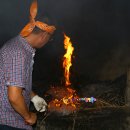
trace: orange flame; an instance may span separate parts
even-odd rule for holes
[[[69,86],[71,85],[70,78],[70,68],[72,65],[72,56],[74,49],[74,47],[73,47],[69,37],[64,34],[64,47],[66,51],[65,55],[64,56],[63,66],[64,70],[65,84],[66,87],[62,88],[63,87],[52,87],[49,93],[52,95],[53,94],[54,99],[50,102],[48,107],[50,111],[64,112],[65,111],[69,113],[74,112],[74,111],[79,109],[80,104],[78,100],[79,97],[77,96],[76,92],[77,91],[73,89]]]
[[[70,80],[70,68],[72,65],[72,61],[71,63],[72,58],[73,50],[74,52],[74,47],[73,47],[69,37],[64,34],[64,39],[65,37],[64,43],[64,47],[66,51],[66,54],[64,56],[63,67],[65,70],[64,71],[65,81],[66,79],[65,84],[67,86],[71,85]]]

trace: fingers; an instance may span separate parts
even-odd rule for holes
[[[46,111],[47,104],[46,106],[45,102],[42,102],[37,105],[35,106],[37,107],[35,107],[38,112],[42,112]]]
[[[32,125],[32,124],[26,121],[25,120],[25,124],[28,125]]]
[[[26,125],[31,125],[31,126],[35,124],[36,123],[30,123],[26,121],[25,122]]]
[[[39,111],[42,112],[46,111],[46,106],[43,106],[41,110]]]
[[[31,116],[30,118],[25,120],[25,124],[28,125],[34,125],[36,123],[37,117],[36,113],[34,113],[30,112]]]
[[[44,99],[43,103],[46,107],[47,105],[47,104],[45,100]]]

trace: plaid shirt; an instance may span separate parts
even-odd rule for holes
[[[0,124],[5,125],[11,126],[13,127],[20,128],[28,130],[32,130],[32,127],[28,125],[25,124],[24,120],[12,107],[8,99],[7,91],[7,87],[10,86],[16,86],[22,88],[23,88],[23,95],[26,103],[29,108],[30,100],[30,95],[32,84],[32,78],[33,62],[34,64],[33,58],[35,54],[35,49],[34,49],[28,44],[26,40],[19,35],[18,36],[12,39],[5,44],[0,50]]]

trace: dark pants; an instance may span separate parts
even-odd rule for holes
[[[0,125],[0,130],[27,130],[25,129],[14,128],[9,126],[4,125]]]

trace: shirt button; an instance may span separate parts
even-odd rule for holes
[[[10,85],[10,83],[11,82],[7,81],[6,85]]]
[[[33,53],[32,55],[34,58],[35,54],[35,53]]]
[[[32,64],[34,64],[34,60],[32,60]]]

